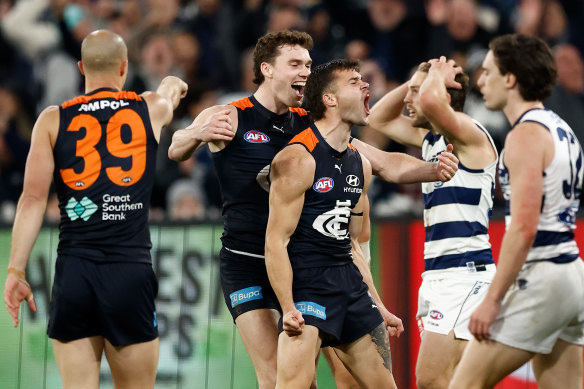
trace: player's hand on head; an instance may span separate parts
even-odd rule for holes
[[[452,144],[448,144],[446,150],[439,155],[436,167],[438,180],[443,182],[448,181],[454,176],[458,169],[459,160],[453,153],[453,148]]]
[[[443,55],[438,59],[432,59],[427,62],[431,64],[429,72],[437,72],[441,74],[444,80],[445,87],[447,88],[462,89],[462,85],[455,80],[456,75],[463,73],[463,69],[459,66],[456,65],[455,61],[451,59],[447,60]]]
[[[496,318],[500,310],[500,303],[486,297],[483,301],[471,315],[469,325],[469,330],[479,342],[490,340],[490,332],[489,328]]]
[[[23,300],[26,300],[31,311],[36,312],[36,304],[29,284],[23,278],[15,276],[14,274],[8,274],[5,284],[4,294],[4,298],[7,309],[13,320],[14,327],[17,327],[19,322],[19,313],[20,305]]]
[[[296,336],[301,334],[303,329],[304,323],[305,322],[301,312],[296,309],[289,311],[284,313],[282,320],[283,322],[283,329],[288,336]]]
[[[232,126],[232,121],[229,115],[231,111],[227,109],[215,113],[209,116],[202,126],[197,131],[193,121],[192,125],[186,128],[198,132],[194,134],[197,139],[204,142],[221,141],[231,141],[235,134],[234,130]]]

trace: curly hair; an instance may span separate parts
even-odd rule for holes
[[[259,86],[264,80],[264,76],[261,71],[261,64],[265,62],[273,64],[275,59],[280,53],[280,49],[285,45],[293,46],[298,45],[308,50],[313,49],[313,40],[311,36],[305,32],[295,31],[282,31],[276,32],[267,33],[258,40],[253,53],[253,65],[254,77],[253,82]]]

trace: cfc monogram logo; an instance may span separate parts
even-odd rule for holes
[[[341,240],[348,238],[349,235],[348,230],[348,226],[351,209],[351,200],[342,201],[337,200],[335,208],[320,215],[313,222],[313,228],[325,236]]]

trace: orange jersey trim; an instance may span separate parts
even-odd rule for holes
[[[320,142],[310,127],[298,134],[290,140],[289,144],[298,143],[303,144],[311,153],[316,146]]]
[[[253,106],[253,102],[252,104],[251,100],[247,97],[231,102],[228,104],[232,105],[241,110],[245,110],[247,108],[252,108]]]
[[[294,107],[289,107],[289,110],[294,113],[296,113],[300,116],[305,116],[308,114],[306,110],[302,108]]]
[[[348,147],[353,150],[356,151],[358,150],[350,143],[348,143]]]
[[[78,96],[71,100],[65,102],[60,106],[64,109],[74,105],[87,103],[92,100],[98,99],[113,98],[117,100],[121,100],[121,99],[141,101],[143,99],[136,92],[130,91],[121,91],[117,92],[109,91],[101,91],[99,92],[88,96],[86,95]]]

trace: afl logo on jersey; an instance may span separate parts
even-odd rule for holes
[[[244,140],[250,143],[266,143],[270,141],[270,138],[265,134],[261,132],[253,130],[249,131],[244,134]]]
[[[328,192],[333,189],[334,186],[334,182],[332,178],[326,177],[324,177],[319,179],[314,183],[313,188],[316,191],[320,193],[324,193]]]
[[[439,311],[435,310],[433,310],[429,312],[429,314],[430,318],[436,320],[440,320],[443,318],[443,314]]]

